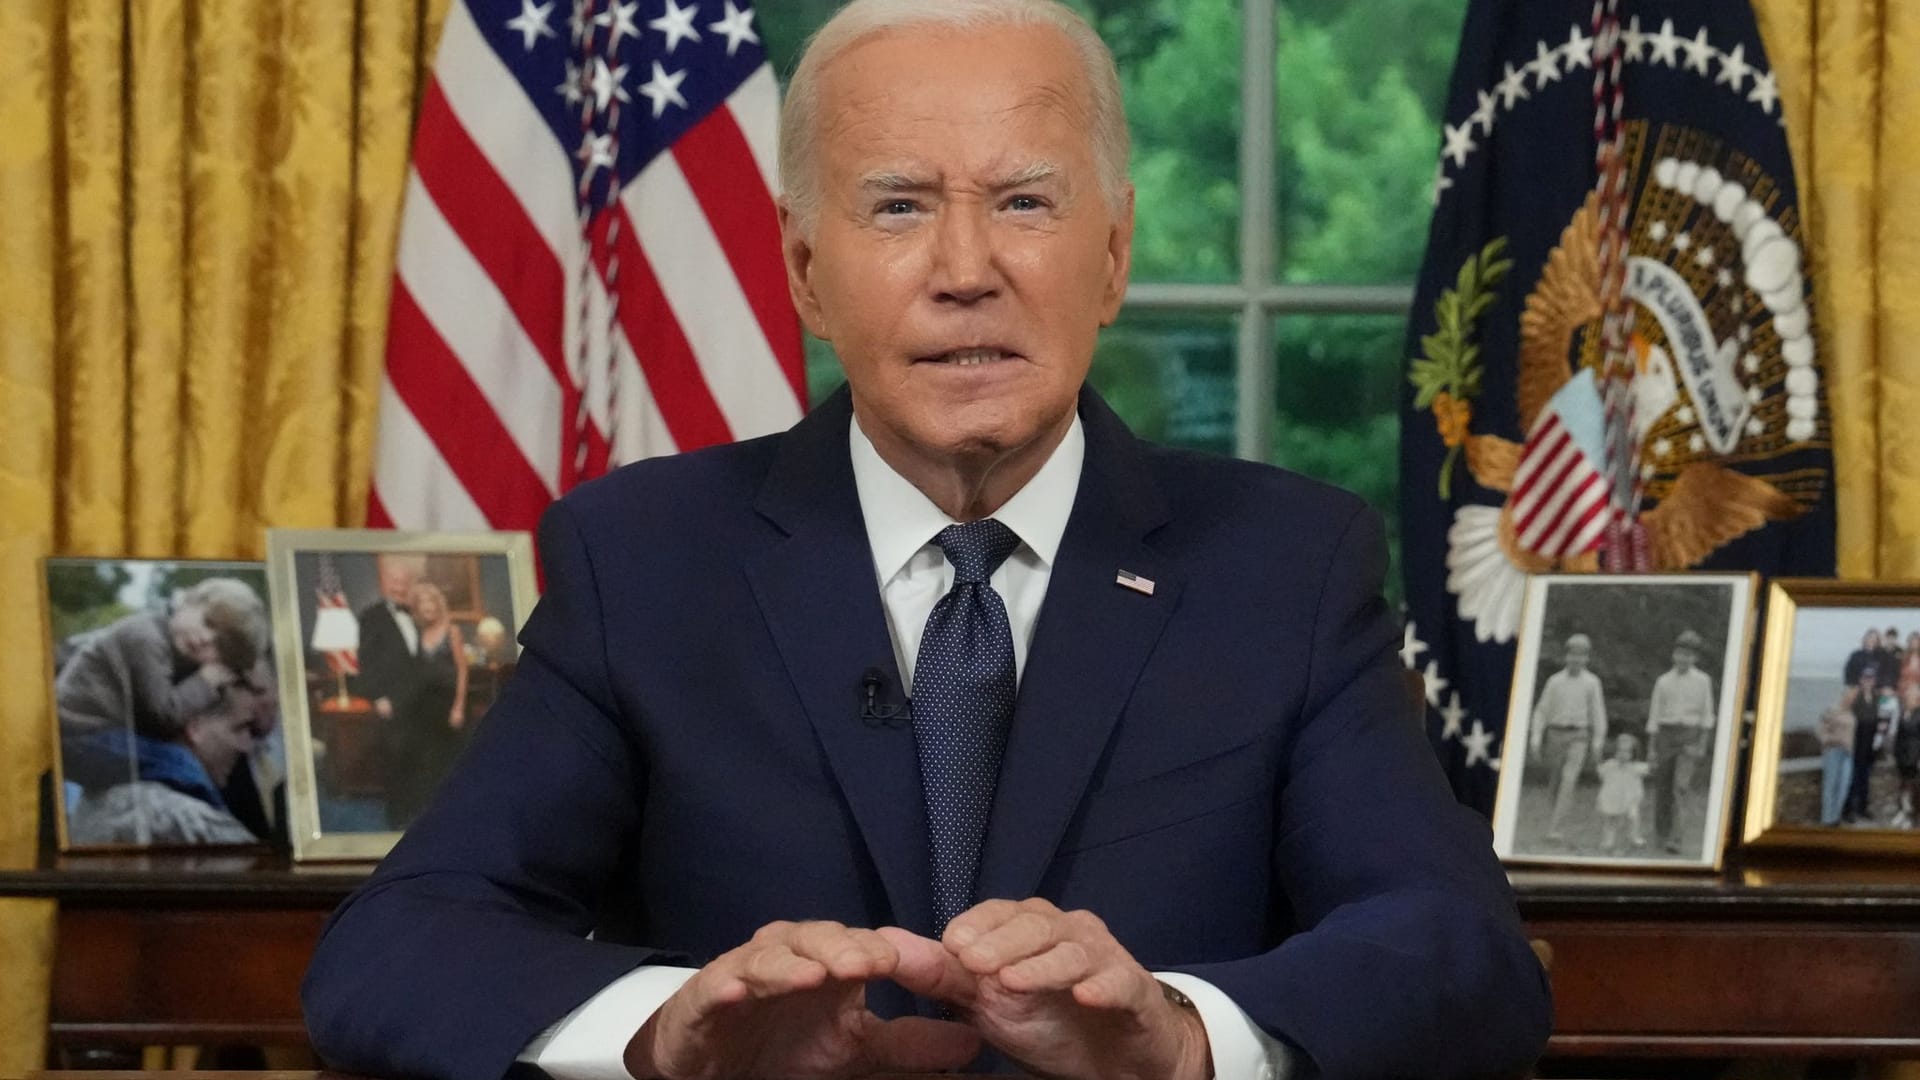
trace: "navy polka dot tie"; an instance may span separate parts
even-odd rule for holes
[[[953,586],[934,606],[920,643],[913,680],[912,714],[927,810],[933,862],[935,936],[971,905],[978,863],[1015,699],[1017,670],[1006,604],[990,584],[991,576],[1021,542],[1007,526],[991,518],[947,527],[934,539],[956,571]]]

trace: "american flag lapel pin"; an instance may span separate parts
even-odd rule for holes
[[[1122,569],[1117,573],[1116,584],[1148,596],[1153,595],[1155,588],[1154,581],[1130,571]]]

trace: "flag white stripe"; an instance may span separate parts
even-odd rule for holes
[[[1603,502],[1603,492],[1598,473],[1583,464],[1571,482],[1577,486],[1579,495],[1559,518],[1558,523],[1536,550],[1552,557],[1559,557],[1566,551],[1570,533],[1592,509]]]
[[[375,463],[375,488],[396,529],[485,530],[489,523],[455,476],[441,454],[388,379],[383,376],[380,389],[380,431]]]
[[[637,240],[655,267],[658,284],[688,342],[709,389],[735,440],[782,431],[800,419],[800,408],[721,245],[674,156],[668,152],[653,160],[625,190],[621,198],[636,226]]]
[[[1595,515],[1582,530],[1565,544],[1562,550],[1563,554],[1586,552],[1597,542],[1606,529],[1609,516],[1604,509],[1606,499],[1602,498],[1603,511]]]
[[[573,198],[575,184],[570,157],[520,84],[483,37],[463,2],[449,7],[434,70],[452,112],[521,205],[535,227],[558,256],[579,246],[579,229]]]
[[[424,315],[468,373],[549,493],[558,493],[563,397],[559,385],[490,276],[463,244],[420,181],[416,170],[410,172],[398,254],[398,274]]]
[[[1526,499],[1516,501],[1515,511],[1517,519],[1526,525],[1520,537],[1521,546],[1532,549],[1550,520],[1574,493],[1582,470],[1588,468],[1578,447],[1569,441],[1543,471],[1541,483],[1545,483],[1564,469],[1570,470],[1555,487],[1547,489],[1536,487]]]
[[[679,451],[647,382],[645,374],[623,330],[616,330],[615,342],[619,363],[617,368],[619,392],[619,447],[621,454],[619,464],[650,457],[672,455]]]
[[[1536,429],[1536,438],[1530,439],[1523,449],[1522,457],[1515,474],[1511,490],[1517,494],[1524,494],[1532,483],[1542,464],[1549,456],[1559,453],[1561,447],[1570,441],[1570,436],[1559,423],[1550,416],[1541,426],[1544,430]]]
[[[770,194],[777,198],[781,191],[778,176],[778,117],[780,109],[779,94],[771,64],[764,64],[737,89],[727,103],[753,154]]]

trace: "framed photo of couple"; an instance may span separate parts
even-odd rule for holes
[[[267,565],[288,743],[288,816],[295,859],[375,859],[384,855],[430,799],[517,663],[517,633],[537,598],[532,543],[527,533],[411,533],[369,530],[269,531]]]
[[[1493,826],[1496,852],[1506,861],[1611,868],[1715,870],[1722,864],[1735,779],[1736,755],[1756,608],[1757,582],[1753,575],[1696,573],[1664,575],[1543,575],[1530,578],[1521,627]]]
[[[1771,584],[1743,840],[1749,845],[1908,855],[1920,854],[1915,803],[1920,794],[1920,583],[1847,582],[1822,579],[1780,579]]]

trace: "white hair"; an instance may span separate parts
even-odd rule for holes
[[[792,76],[783,105],[780,130],[779,167],[781,183],[788,206],[809,231],[821,206],[820,178],[814,152],[821,122],[819,80],[826,65],[857,42],[879,32],[912,27],[928,27],[973,30],[1004,26],[1051,26],[1067,36],[1083,64],[1091,107],[1091,133],[1099,187],[1110,208],[1117,210],[1124,202],[1128,178],[1130,140],[1115,60],[1105,42],[1079,14],[1058,0],[851,0],[809,39]]]

